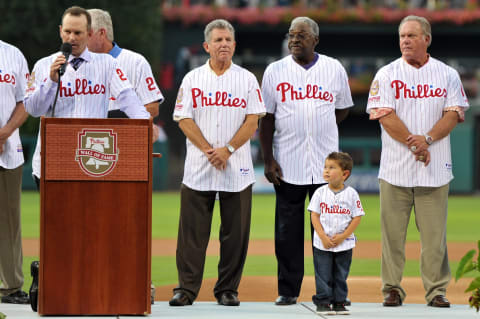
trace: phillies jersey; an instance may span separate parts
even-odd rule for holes
[[[307,70],[294,61],[293,57],[290,55],[269,65],[265,71],[262,83],[262,93],[268,113],[275,114],[275,130],[273,138],[273,151],[274,157],[282,169],[284,181],[291,184],[302,185],[324,183],[323,176],[323,169],[326,156],[333,151],[338,151],[338,129],[336,123],[335,109],[343,109],[353,106],[347,75],[342,65],[335,59],[322,55],[318,55],[318,61]]]
[[[143,105],[158,101],[162,103],[164,98],[154,79],[150,65],[143,56],[133,51],[115,46],[118,48],[117,52],[119,51],[118,55],[114,54],[113,55],[117,60],[129,81],[132,85],[136,93]],[[113,97],[109,105],[109,110],[115,110],[118,108]]]
[[[247,115],[256,114],[261,116],[265,114],[265,108],[258,83],[254,75],[245,69],[232,63],[229,69],[224,74],[217,76],[207,63],[189,72],[184,78],[178,93],[176,104],[173,115],[176,121],[185,118],[191,118],[200,129],[204,137],[213,148],[223,147],[232,139],[244,122]],[[194,145],[187,139],[186,143],[187,149],[184,172],[183,183],[190,188],[200,191],[217,191],[238,192],[255,182],[255,178],[249,141],[237,149],[229,158],[225,170],[219,170],[210,164],[206,156]]]
[[[372,82],[367,107],[367,114],[374,108],[391,108],[405,125],[411,134],[418,135],[426,135],[442,117],[445,108],[455,106],[466,108],[470,107],[457,71],[438,60],[430,57],[426,64],[418,69],[410,65],[402,58],[396,60],[380,69]],[[424,166],[424,162],[416,161],[415,157],[406,145],[395,140],[381,127],[382,152],[378,177],[393,185],[405,187],[437,187],[445,185],[453,179],[450,140],[449,136],[435,142],[428,147],[431,157],[431,161],[428,166]]]
[[[350,224],[354,217],[365,215],[359,196],[356,190],[349,186],[347,186],[342,190],[336,193],[331,190],[327,183],[316,190],[310,201],[308,208],[309,212],[314,212],[320,215],[319,219],[325,234],[330,237],[334,235],[343,233]],[[315,230],[313,246],[321,250],[335,252],[344,251],[355,247],[356,238],[353,233],[341,243],[337,246],[328,249],[324,247],[322,241]]]
[[[16,106],[17,102],[22,102],[24,98],[26,86],[26,80],[29,75],[27,62],[24,56],[19,49],[7,43],[0,40],[0,128],[4,127],[9,121]],[[24,163],[23,149],[22,147],[18,127],[6,141],[3,147],[3,152],[0,156],[0,167],[8,169],[13,169],[18,167]]]
[[[90,52],[87,48],[80,56],[85,60],[76,71],[69,62],[67,66],[65,73],[61,78],[61,85],[55,111],[55,117],[72,118],[106,118],[108,112],[109,96],[117,97],[123,91],[132,87],[123,70],[118,66],[118,62],[108,54],[98,54]],[[50,95],[55,84],[50,78],[50,67],[60,53],[55,53],[38,61],[35,65],[29,81],[25,101],[25,105],[28,112],[35,116],[43,115],[46,108],[46,116],[51,116],[53,99]],[[39,134],[32,164],[33,174],[38,177],[40,176],[40,134]],[[149,118],[150,114],[143,107],[138,109],[130,107],[129,109],[135,112],[132,117],[137,118]],[[71,55],[69,61],[73,59]]]

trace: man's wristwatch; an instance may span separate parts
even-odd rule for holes
[[[430,145],[433,143],[433,138],[429,135],[425,135],[425,139],[427,144]]]
[[[226,147],[231,154],[233,154],[235,152],[235,148],[231,145],[230,144],[226,144]]]

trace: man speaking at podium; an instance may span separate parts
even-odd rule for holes
[[[88,40],[92,36],[91,17],[87,10],[76,5],[67,9],[62,16],[62,23],[59,28],[61,41],[72,45],[71,55],[55,53],[38,61],[35,65],[29,82],[27,86],[27,93],[24,104],[27,112],[34,116],[45,115],[51,117],[76,118],[107,118],[110,97],[114,97],[120,109],[126,113],[130,118],[143,119],[149,119],[150,115],[140,101],[134,91],[124,72],[113,57],[107,54],[98,54],[90,52],[87,47]],[[38,184],[40,176],[40,134],[39,136],[32,164],[34,177]],[[65,64],[64,73],[61,78],[58,99],[54,108],[54,102],[60,76],[60,69]],[[154,126],[154,141],[158,129]]]

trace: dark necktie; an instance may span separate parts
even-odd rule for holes
[[[80,57],[75,57],[77,58],[72,59],[70,63],[75,70],[77,70],[82,62],[84,61],[84,59]]]

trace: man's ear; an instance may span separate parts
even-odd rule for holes
[[[207,42],[203,42],[203,47],[206,52],[209,53],[209,46]]]

